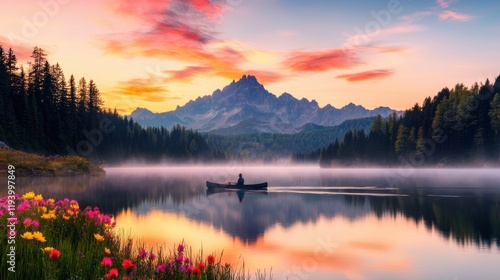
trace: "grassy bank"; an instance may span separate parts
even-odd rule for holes
[[[57,201],[46,199],[31,192],[21,196],[16,195],[0,198],[0,231],[1,235],[0,252],[7,260],[0,263],[0,279],[165,279],[250,279],[243,269],[237,269],[228,264],[222,264],[220,256],[199,254],[195,255],[181,243],[166,252],[160,248],[146,248],[137,243],[135,239],[125,238],[116,232],[114,217],[100,212],[98,208],[90,208],[80,209],[78,201],[67,199]],[[265,279],[272,276],[256,275],[256,279]],[[15,205],[15,211],[10,213],[9,205]]]
[[[0,149],[0,176],[6,176],[6,170],[9,165],[14,165],[16,172],[16,176],[62,176],[85,175],[104,175],[105,171],[98,166],[90,163],[87,159],[76,156],[44,156],[15,150],[5,149]]]

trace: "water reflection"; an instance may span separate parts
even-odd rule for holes
[[[183,240],[208,252],[219,252],[223,248],[225,258],[233,261],[244,255],[247,268],[270,268],[279,272],[278,279],[304,279],[299,273],[305,273],[315,279],[403,278],[408,279],[436,278],[493,279],[495,262],[500,261],[500,172],[496,170],[425,170],[413,171],[378,169],[321,170],[317,168],[244,168],[245,178],[252,182],[269,181],[268,192],[252,191],[207,191],[205,181],[226,182],[242,171],[231,167],[170,168],[139,168],[109,169],[105,178],[80,177],[74,178],[18,178],[19,192],[30,190],[43,193],[47,197],[63,198],[68,197],[77,199],[82,207],[98,205],[104,212],[115,214],[119,225],[149,242],[170,245]],[[460,268],[452,267],[453,263],[464,265]]]

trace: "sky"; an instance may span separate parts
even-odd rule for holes
[[[34,46],[44,49],[51,64],[59,63],[68,79],[72,73],[77,80],[82,77],[94,80],[100,90],[105,107],[116,108],[123,114],[128,114],[137,107],[147,108],[154,112],[170,111],[200,96],[208,95],[245,75],[254,75],[265,88],[277,96],[287,92],[299,99],[316,100],[321,107],[328,104],[340,108],[352,102],[370,109],[380,106],[403,110],[423,101],[425,97],[434,95],[443,88],[463,83],[467,86],[496,78],[500,73],[500,53],[498,49],[500,42],[500,1],[432,0],[362,0],[86,0],[7,0],[10,8],[0,11],[0,44],[5,48],[12,48],[26,69]]]

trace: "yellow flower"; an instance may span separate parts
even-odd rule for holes
[[[22,235],[21,236],[22,238],[30,240],[34,238],[33,234],[30,232],[26,232]]]
[[[36,196],[35,195],[34,192],[29,192],[27,193],[22,196],[24,199],[29,199],[27,200],[32,199]]]
[[[38,212],[44,214],[47,212],[47,208],[44,206],[39,206],[38,208]]]
[[[69,220],[71,217],[72,216],[64,215],[62,216],[64,220]]]
[[[104,237],[101,235],[97,233],[95,234],[94,235],[95,239],[98,241],[104,241]]]
[[[55,248],[51,247],[46,247],[42,249],[44,251],[48,253],[49,253]]]
[[[46,203],[46,204],[51,205],[53,205],[55,203],[55,199],[51,198],[47,200]]]
[[[109,229],[113,228],[113,225],[111,224],[104,224],[105,229]]]
[[[67,210],[67,214],[70,216],[73,216],[74,214],[75,213],[71,210]]]
[[[106,247],[105,248],[104,250],[105,254],[110,255],[111,253],[110,249]]]
[[[49,214],[44,214],[40,217],[43,219],[56,219],[56,217],[54,213],[47,213]]]
[[[71,201],[70,206],[72,209],[79,209],[79,205],[78,202],[75,201]]]
[[[34,200],[39,201],[43,200],[43,196],[40,194],[39,194],[35,196],[34,199]]]
[[[46,242],[46,239],[44,238],[42,233],[38,231],[34,232],[33,233],[33,238],[40,242]]]

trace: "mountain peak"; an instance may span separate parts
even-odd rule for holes
[[[258,79],[254,76],[250,75],[243,75],[242,78],[236,83],[243,83],[253,85],[262,85],[256,80]]]

